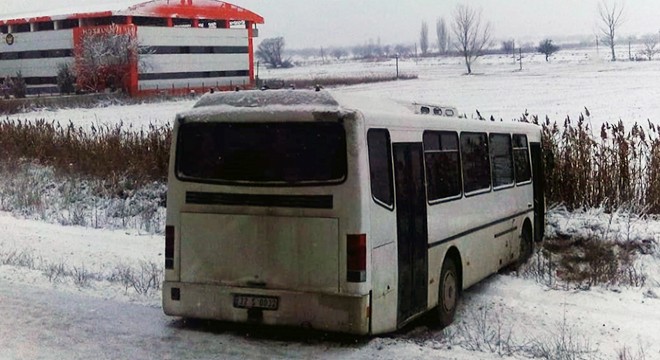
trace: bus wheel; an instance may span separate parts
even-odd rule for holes
[[[458,276],[455,261],[450,258],[446,258],[443,264],[440,278],[439,291],[439,296],[437,310],[437,319],[439,327],[445,327],[452,323],[454,318],[458,302],[459,291]]]
[[[520,242],[520,253],[518,263],[520,265],[526,262],[532,256],[533,250],[532,230],[530,224],[526,222],[521,233]]]

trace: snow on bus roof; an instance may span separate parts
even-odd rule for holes
[[[204,121],[211,118],[219,118],[241,114],[246,117],[252,116],[259,120],[264,112],[271,112],[271,118],[280,116],[284,118],[291,117],[310,120],[314,117],[314,113],[335,113],[340,114],[344,111],[332,95],[325,91],[291,90],[249,90],[245,91],[207,93],[189,110],[178,114],[179,116],[198,121]]]
[[[233,92],[221,92],[210,94],[205,94],[194,106],[195,111],[190,112],[197,114],[225,111],[238,112],[270,111],[319,112],[351,112],[355,111],[409,114],[414,113],[414,104],[406,103],[386,98],[371,97],[352,94],[337,93],[324,90],[319,91],[307,90],[253,90]],[[205,107],[207,111],[200,110]]]
[[[339,105],[332,95],[326,91],[292,90],[250,90],[246,91],[226,92],[206,93],[194,106],[194,108],[222,105],[243,108],[260,108],[275,105],[294,107],[300,105],[315,105],[323,107],[337,108]]]

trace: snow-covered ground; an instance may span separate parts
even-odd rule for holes
[[[16,218],[10,214],[0,212],[0,265],[0,289],[0,358],[81,359],[189,358],[194,359],[237,358],[410,359],[472,359],[541,357],[564,349],[579,358],[610,359],[627,348],[631,354],[645,353],[646,359],[660,359],[660,252],[639,257],[646,265],[647,280],[645,287],[595,287],[588,291],[551,287],[514,274],[493,276],[466,292],[455,323],[443,331],[428,328],[422,320],[396,334],[363,339],[349,339],[313,333],[269,330],[215,323],[188,324],[165,316],[160,308],[161,294],[155,288],[142,294],[111,277],[113,273],[126,268],[140,269],[140,263],[163,263],[163,240],[161,236],[141,235],[133,231],[106,230],[64,226]],[[551,215],[551,231],[571,232],[608,225],[612,233],[622,235],[627,232],[629,221],[625,216],[611,217],[601,213],[583,213],[572,216],[559,212]],[[633,235],[660,239],[660,221],[636,220],[633,226]],[[53,266],[65,268],[62,274],[53,276]],[[83,281],[74,269],[83,269],[88,279]]]
[[[187,323],[164,316],[160,307],[161,295],[154,281],[162,280],[164,238],[136,228],[120,228],[108,221],[100,225],[101,229],[61,225],[62,213],[45,211],[37,217],[0,212],[0,359],[83,359],[152,359],[282,358],[365,359],[474,359],[539,357],[560,358],[562,348],[581,358],[612,359],[627,350],[629,359],[660,359],[660,220],[628,216],[624,213],[604,214],[601,210],[570,214],[557,207],[548,219],[548,233],[594,234],[609,238],[651,240],[653,252],[637,256],[636,263],[646,277],[644,287],[598,286],[583,290],[537,282],[534,278],[512,274],[492,276],[466,292],[455,323],[443,331],[428,328],[420,321],[395,334],[364,339],[351,339],[304,332],[270,331],[217,323]],[[525,57],[522,72],[505,57],[486,57],[475,66],[476,76],[464,76],[462,64],[456,59],[401,60],[402,71],[419,74],[419,79],[339,88],[335,90],[454,105],[470,116],[475,109],[498,118],[511,119],[526,111],[560,121],[567,115],[575,117],[587,106],[595,123],[622,119],[628,124],[660,119],[660,87],[658,62],[605,62],[590,52],[561,51],[548,64],[538,55]],[[191,108],[192,100],[170,102],[88,109],[42,110],[8,117],[12,119],[43,119],[82,126],[123,123],[138,128],[151,124],[170,124],[176,112]],[[273,71],[262,70],[261,77],[282,78],[333,76],[394,71],[394,60],[380,63],[339,63]]]
[[[359,85],[337,88],[336,91],[381,96],[403,100],[451,105],[469,116],[476,116],[476,110],[487,116],[493,115],[497,119],[518,119],[526,111],[543,119],[547,116],[561,124],[567,115],[575,119],[588,108],[592,115],[590,120],[595,128],[604,122],[612,123],[621,120],[629,126],[636,122],[646,125],[647,121],[660,122],[660,85],[657,81],[660,74],[657,61],[607,61],[607,55],[602,49],[598,55],[594,49],[559,50],[548,63],[542,54],[523,54],[523,71],[506,55],[483,56],[473,67],[474,75],[465,76],[465,67],[459,58],[427,58],[419,59],[403,58],[399,60],[400,73],[418,74],[418,79]],[[15,119],[58,121],[65,124],[71,121],[77,126],[87,127],[91,124],[114,124],[120,121],[137,128],[152,124],[169,124],[177,112],[190,108],[195,100],[186,100],[126,106],[112,106],[94,109],[44,109],[25,114],[17,114],[4,118]],[[340,77],[364,77],[387,74],[393,76],[396,72],[395,59],[377,62],[341,61],[329,61],[325,64],[315,61],[305,65],[287,69],[261,69],[259,76],[264,79],[318,79]]]

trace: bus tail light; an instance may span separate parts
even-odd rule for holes
[[[347,282],[366,282],[366,277],[367,247],[366,240],[366,234],[347,234]]]
[[[174,226],[166,226],[165,233],[165,269],[174,269],[174,246],[175,230]]]

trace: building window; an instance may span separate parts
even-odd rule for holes
[[[227,27],[231,28],[244,29],[246,28],[246,24],[244,20],[234,20],[229,22],[229,26]]]
[[[139,74],[139,81],[154,80],[168,80],[183,79],[204,78],[245,77],[249,76],[249,70],[231,70],[229,71],[217,71],[195,72],[160,73],[147,73]]]
[[[40,22],[35,24],[36,31],[45,31],[54,30],[54,22],[50,21],[51,22]]]
[[[370,174],[370,178],[372,195],[375,201],[389,209],[392,209],[394,204],[392,173],[391,146],[389,132],[385,129],[370,129],[367,134]]]
[[[428,131],[423,134],[424,154],[426,167],[427,189],[427,194],[429,201],[439,200],[459,197],[461,194],[461,168],[457,133],[453,132],[436,132]]]
[[[62,20],[60,24],[60,29],[70,29],[79,27],[79,21],[76,19],[69,19],[65,20]]]
[[[29,32],[31,31],[30,24],[28,23],[23,24],[13,25],[13,30],[11,30],[15,33]]]
[[[127,24],[128,24],[128,17],[126,16],[112,16],[111,19],[112,24],[122,25]]]
[[[168,23],[167,19],[163,18],[153,17],[143,17],[137,16],[133,18],[133,24],[137,26],[148,26],[167,27]]]
[[[176,27],[192,27],[193,21],[192,19],[173,18],[172,21],[173,26]]]
[[[508,134],[490,134],[490,149],[493,178],[493,187],[495,188],[513,185],[514,179],[514,174],[512,153],[511,136]]]
[[[522,183],[527,182],[531,180],[531,168],[528,147],[527,139],[526,135],[519,135],[513,134],[513,150],[515,169],[515,173],[516,183]]]
[[[110,17],[102,17],[98,18],[95,18],[91,19],[91,24],[93,24],[95,26],[107,26],[113,24],[112,18]]]
[[[488,142],[486,133],[462,133],[460,146],[461,150],[463,177],[464,192],[467,194],[479,191],[489,190],[491,186],[491,173],[489,155]]]
[[[27,85],[33,86],[42,85],[57,84],[57,78],[55,77],[25,77],[24,79]]]
[[[69,49],[55,49],[51,50],[40,50],[17,52],[8,52],[0,53],[0,60],[34,59],[49,58],[69,57],[73,57],[73,50]]]

